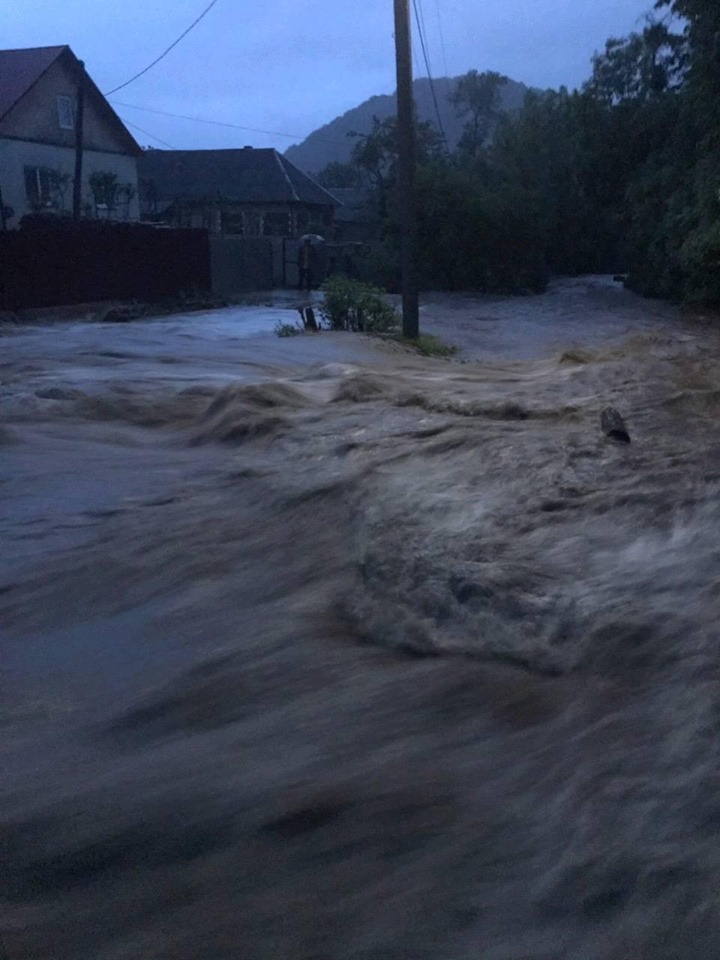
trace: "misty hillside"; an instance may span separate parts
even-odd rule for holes
[[[317,173],[332,161],[347,162],[355,141],[346,134],[351,131],[366,133],[371,129],[373,116],[383,119],[396,113],[396,98],[394,94],[374,96],[313,132],[302,143],[289,146],[284,155],[300,169],[309,173]],[[449,101],[448,96],[455,88],[458,78],[440,78],[434,80],[435,92],[444,129],[451,149],[455,147],[463,129],[464,121],[456,116],[455,109]],[[437,128],[437,121],[429,82],[426,77],[414,80],[415,100],[420,120],[431,121]],[[521,106],[528,89],[524,84],[509,80],[501,89],[501,105],[504,110],[513,110]]]

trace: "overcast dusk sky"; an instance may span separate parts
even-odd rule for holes
[[[154,69],[109,99],[142,145],[162,146],[158,139],[175,148],[274,146],[281,150],[371,96],[394,91],[393,1],[384,0],[218,0],[208,14]],[[639,27],[653,0],[417,0],[424,24],[433,76],[455,76],[470,69],[495,70],[534,87],[578,86],[589,75],[591,54],[603,48],[606,37],[623,35]],[[0,0],[0,48],[69,44],[103,92],[125,82],[171,44],[207,6],[210,0]],[[264,133],[167,117],[151,109],[271,132]],[[420,47],[415,40],[416,75],[424,75]]]

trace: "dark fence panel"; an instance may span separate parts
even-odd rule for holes
[[[271,289],[274,285],[273,256],[272,240],[266,238],[212,237],[210,241],[210,252],[212,283],[212,292],[218,295],[227,297],[247,291]]]
[[[209,247],[207,232],[203,230],[158,228],[142,224],[121,224],[87,221],[31,224],[17,231],[0,232],[0,310],[55,306],[94,301],[135,299],[153,301],[194,289],[209,290],[211,286]]]

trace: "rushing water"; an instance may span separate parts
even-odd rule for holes
[[[718,661],[720,462],[719,342],[712,331],[596,278],[558,284],[545,296],[527,299],[428,297],[422,325],[463,346],[462,362],[427,360],[355,337],[325,334],[279,341],[270,334],[281,307],[259,307],[125,325],[67,324],[8,331],[0,341],[0,536],[1,895],[0,944],[9,960],[478,960],[669,960],[713,957],[720,941],[720,669]],[[620,446],[602,436],[598,415],[610,403],[626,415],[633,443]]]

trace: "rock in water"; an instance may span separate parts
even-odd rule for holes
[[[622,416],[616,408],[609,406],[601,412],[601,426],[604,433],[610,438],[627,443],[631,443],[627,427]]]

